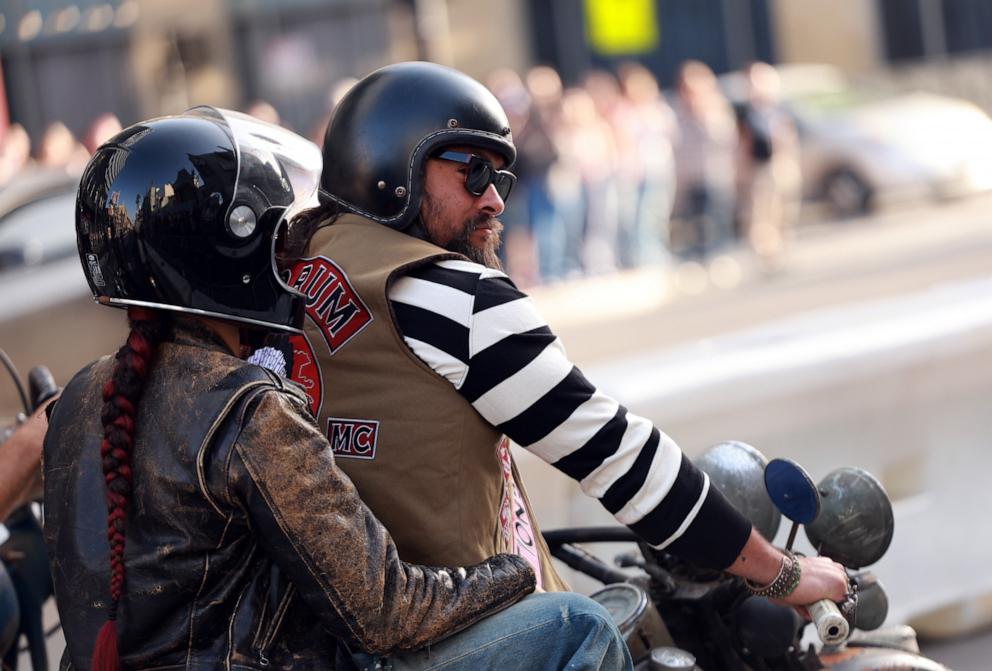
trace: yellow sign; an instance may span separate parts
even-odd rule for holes
[[[588,39],[594,51],[606,55],[617,55],[643,53],[651,51],[658,45],[659,33],[654,4],[655,0],[585,0],[586,19]]]

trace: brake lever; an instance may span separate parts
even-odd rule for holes
[[[849,578],[849,589],[846,599],[838,604],[839,609],[852,628],[855,626],[855,618],[857,609],[859,584],[853,578]]]

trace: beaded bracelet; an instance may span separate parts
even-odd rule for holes
[[[801,566],[799,560],[793,553],[786,551],[778,574],[772,582],[763,586],[757,585],[749,580],[745,580],[745,584],[750,593],[756,596],[765,597],[773,599],[781,599],[790,595],[798,586],[801,576]]]

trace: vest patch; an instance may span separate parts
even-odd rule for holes
[[[358,295],[342,269],[327,257],[320,256],[301,260],[292,268],[288,285],[306,295],[306,314],[319,329],[332,355],[373,320],[371,312]]]
[[[327,423],[327,437],[336,458],[352,458],[370,460],[374,459],[375,455],[378,435],[379,422],[374,420],[355,420],[330,417]]]
[[[513,463],[508,440],[504,435],[497,448],[497,454],[501,467],[504,484],[499,513],[499,523],[504,542],[511,551],[526,560],[534,570],[537,587],[543,589],[543,578],[540,555],[535,540],[535,535],[528,511],[513,474]]]
[[[289,341],[293,350],[292,367],[290,378],[302,386],[307,396],[310,410],[314,417],[319,417],[322,401],[322,378],[318,360],[306,336],[295,334],[289,337]]]

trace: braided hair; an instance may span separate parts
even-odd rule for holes
[[[126,538],[126,523],[132,484],[131,458],[134,440],[137,409],[156,350],[166,333],[167,320],[154,311],[145,308],[131,307],[127,311],[131,331],[124,345],[118,350],[112,376],[103,386],[103,407],[101,416],[104,432],[100,448],[105,481],[108,512],[108,538],[110,546],[110,602],[107,621],[100,629],[93,649],[92,666],[93,671],[115,671],[119,668],[118,641],[116,623],[118,606],[125,583],[124,549]]]

